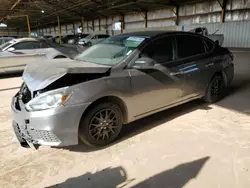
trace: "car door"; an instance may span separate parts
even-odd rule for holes
[[[183,88],[183,92],[182,96],[184,100],[190,98],[198,96],[206,89],[208,83],[211,78],[211,72],[210,70],[213,65],[214,58],[212,52],[213,44],[207,45],[205,39],[196,35],[188,34],[180,34],[176,36],[177,50],[177,58],[184,63],[179,67],[179,71],[185,76],[185,83]]]
[[[176,59],[176,54],[175,41],[173,36],[165,36],[157,39],[153,41],[144,48],[141,52],[138,58],[149,58],[153,60],[155,64],[151,67],[145,68],[136,67],[129,70],[131,77],[131,82],[133,97],[133,103],[135,107],[133,113],[139,117],[152,112],[157,111],[170,105],[178,102],[180,99],[182,91],[183,75],[178,72],[178,67],[182,63]]]

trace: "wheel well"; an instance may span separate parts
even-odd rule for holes
[[[217,76],[217,75],[222,77],[224,81],[224,83],[227,87],[227,80],[226,75],[222,72],[216,72],[213,76],[212,78],[216,76]]]
[[[57,55],[59,56],[55,56],[54,59],[64,58],[68,58],[62,55]]]
[[[118,106],[122,112],[123,123],[127,123],[128,119],[128,114],[126,105],[123,100],[117,97],[113,96],[106,96],[101,98],[100,98],[92,103],[91,104],[91,105],[87,107],[87,108],[83,114],[82,117],[84,117],[88,112],[91,108],[98,104],[106,102],[110,102],[115,104],[118,105]]]

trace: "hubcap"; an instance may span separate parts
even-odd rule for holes
[[[117,117],[117,113],[112,109],[103,109],[95,114],[92,119],[91,119],[89,128],[90,136],[95,140],[109,140],[115,132],[118,127],[118,123],[117,122],[118,118]]]
[[[220,97],[220,93],[222,84],[222,81],[220,79],[216,79],[212,82],[211,91],[211,96],[214,97]]]

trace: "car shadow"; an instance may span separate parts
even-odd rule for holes
[[[134,186],[131,187],[134,188],[181,188],[185,186],[189,181],[197,177],[199,173],[205,164],[210,158],[211,157],[205,157],[194,161],[182,164],[179,165],[169,170],[167,170],[163,172],[153,176],[142,182]]]
[[[227,88],[227,92],[228,96],[222,100],[215,104],[216,105],[220,107],[246,115],[250,115],[250,102],[249,98],[250,94],[250,73],[249,75],[250,69],[250,64],[249,60],[250,56],[249,50],[245,52],[235,52],[234,54],[236,55],[235,60],[235,74],[234,79],[231,85]]]
[[[17,77],[21,77],[23,73],[24,72],[18,72],[16,73],[12,73],[0,74],[0,79],[12,78]]]
[[[0,89],[0,92],[5,91],[18,89],[21,87],[11,87],[13,88],[8,88]]]
[[[69,188],[67,187],[76,188],[110,188],[123,187],[128,186],[134,188],[145,188],[162,187],[181,188],[185,185],[191,180],[197,177],[205,164],[211,157],[205,157],[200,159],[178,165],[171,169],[164,171],[149,178],[135,185],[129,185],[136,179],[128,179],[127,172],[123,167],[111,168],[107,168],[103,170],[97,172],[93,174],[89,172],[82,175],[78,177],[68,179],[64,182],[47,187],[45,188]]]
[[[78,177],[72,178],[69,179],[62,183],[50,186],[44,188],[64,188],[62,187],[69,188],[67,187],[76,188],[83,188],[91,187],[96,188],[100,187],[105,188],[105,187],[110,188],[114,188],[118,185],[122,183],[124,184],[125,182],[129,183],[135,179],[128,180],[127,178],[127,174],[124,168],[120,167],[115,167],[117,168],[107,168],[102,170],[95,173],[88,172]]]

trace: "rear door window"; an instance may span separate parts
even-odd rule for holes
[[[198,55],[203,54],[206,52],[205,45],[203,41],[200,37],[196,36],[188,35],[178,35],[176,36],[177,44],[177,50],[178,58],[183,59],[181,58],[186,58]]]

